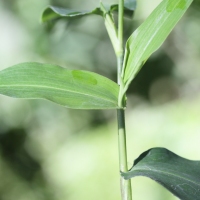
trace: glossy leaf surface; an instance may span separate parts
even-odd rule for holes
[[[65,17],[69,18],[74,17],[82,17],[82,16],[94,14],[103,16],[103,11],[98,7],[92,10],[88,11],[78,11],[65,8],[62,8],[54,6],[48,6],[44,11],[42,15],[42,22],[46,22],[46,21]],[[128,17],[132,17],[134,11],[136,7],[136,0],[128,0],[124,2],[124,12]],[[111,11],[118,11],[118,4],[113,4],[115,5],[107,6],[107,9]]]
[[[23,63],[8,68],[0,71],[0,94],[6,95],[11,97],[20,98],[42,99],[46,99],[69,108],[80,109],[113,109],[118,108],[118,100],[119,86],[112,81],[106,78],[95,73],[85,71],[71,70],[65,69],[61,67],[55,65],[35,63]]]
[[[131,35],[126,44],[125,56],[123,70],[123,78],[126,85],[126,91],[128,86],[137,74],[150,55],[159,48],[177,23],[191,4],[193,0],[163,0],[158,6],[150,15],[142,25]]]
[[[129,179],[136,176],[145,176],[150,178],[162,185],[176,196],[182,200],[200,200],[200,161],[193,161],[185,159],[164,148],[154,148],[147,151],[142,154],[136,159],[132,168],[126,173],[120,173],[125,179]]]

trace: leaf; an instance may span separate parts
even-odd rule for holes
[[[135,77],[151,54],[157,50],[162,44],[177,23],[191,4],[193,0],[163,0],[158,6],[150,15],[142,25],[131,35],[126,44],[125,56],[124,60],[123,71],[123,78],[125,85],[125,89],[124,94],[128,88],[128,87],[131,82]]]
[[[102,2],[100,2],[101,9],[103,12],[103,14],[105,25],[106,28],[112,44],[116,55],[118,55],[118,53],[120,50],[120,46],[118,36],[118,32],[116,26],[114,22],[113,16],[111,14],[104,6]]]
[[[85,71],[71,70],[65,69],[61,67],[55,65],[35,63],[23,63],[8,68],[0,71],[0,94],[6,95],[12,97],[18,98],[41,99],[46,99],[69,108],[80,109],[114,109],[118,108],[118,100],[119,86],[112,81],[106,78],[95,73]]]
[[[129,179],[136,176],[145,176],[150,178],[154,180],[163,186],[176,196],[183,200],[200,200],[200,161],[193,161],[183,158],[164,148],[153,148],[143,153],[136,159],[132,168],[128,172],[124,173],[122,171],[121,175],[126,179]]]
[[[65,17],[69,18],[69,19],[73,17],[81,17],[87,15],[95,14],[98,15],[103,16],[103,11],[98,7],[90,11],[78,11],[65,8],[62,8],[54,6],[49,6],[43,11],[42,15],[42,19],[41,17],[42,22],[46,22],[47,21]],[[124,2],[124,12],[126,16],[131,17],[133,16],[133,13],[136,7],[136,0],[128,0]],[[108,10],[113,11],[118,11],[118,4],[114,4],[114,5],[107,6]]]
[[[75,17],[81,17],[87,15],[94,14],[99,15],[103,15],[103,14],[100,8],[95,8],[94,10],[90,11],[77,11],[65,8],[62,8],[54,6],[49,6],[43,11],[42,16],[42,22],[44,22],[58,18],[66,17],[70,18]]]

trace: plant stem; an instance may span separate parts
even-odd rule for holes
[[[126,141],[126,137],[125,124],[125,113],[123,109],[118,109],[117,113],[118,119],[118,137],[119,153],[119,157],[120,171],[125,172],[127,172],[128,171],[127,160]],[[120,177],[121,195],[121,199],[124,200],[132,200],[131,179],[127,180],[126,180],[122,177]]]
[[[125,120],[125,113],[124,109],[118,109],[117,111],[118,125],[118,137],[119,157],[119,163],[120,171],[125,172],[129,171],[128,170],[127,159],[126,140]],[[120,77],[122,72],[123,60],[123,24],[124,4],[124,0],[119,0],[119,11],[118,26],[118,30],[119,48],[120,50],[118,54],[117,54],[118,74],[118,84],[120,85],[121,78]],[[126,180],[122,177],[120,177],[121,195],[121,199],[124,200],[132,200],[131,180]]]
[[[120,86],[120,80],[119,76],[121,76],[122,69],[123,63],[123,23],[124,7],[124,0],[119,0],[119,6],[118,13],[119,11],[118,20],[118,33],[119,47],[119,51],[117,55],[118,71],[118,83]]]

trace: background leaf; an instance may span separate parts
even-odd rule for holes
[[[62,8],[54,6],[49,6],[43,11],[42,18],[42,22],[46,22],[46,21],[64,17],[69,17],[67,18],[75,17],[79,17],[87,15],[94,14],[103,16],[103,11],[98,7],[93,10],[89,11],[77,11],[65,8]],[[124,12],[126,16],[131,17],[133,16],[133,13],[136,7],[136,0],[129,0],[124,2]],[[118,11],[118,4],[116,4],[107,6],[105,7],[112,12],[113,11]]]
[[[33,99],[37,98],[42,99],[46,99],[69,108],[82,109],[111,109],[118,108],[118,100],[119,86],[112,81],[104,77],[94,73],[85,71],[72,70],[68,70],[61,67],[55,65],[35,63],[22,63],[24,64],[19,64],[1,71],[0,74],[0,94],[6,95],[11,97],[22,98],[29,98]]]
[[[125,179],[129,179],[136,176],[145,176],[150,178],[162,185],[166,188],[176,196],[183,200],[199,200],[200,194],[200,161],[193,161],[185,159],[164,148],[154,148],[145,152],[138,157],[135,161],[133,166],[128,173],[120,173]]]
[[[167,37],[176,24],[180,19],[188,8],[192,2],[192,0],[163,0],[159,5],[150,15],[146,20],[131,36],[128,40],[126,44],[125,56],[123,70],[123,75],[124,81],[126,85],[126,90],[131,82],[144,64],[151,54],[159,48]]]
[[[44,11],[42,15],[42,22],[49,21],[47,20],[52,20],[57,18],[68,17],[68,18],[73,17],[79,17],[92,14],[103,15],[103,13],[100,8],[95,8],[94,10],[90,11],[75,11],[70,9],[57,7],[55,6],[48,6]]]

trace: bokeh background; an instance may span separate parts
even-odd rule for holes
[[[116,110],[71,110],[43,100],[33,100],[15,99],[0,95],[0,200],[75,200],[79,199],[86,200],[120,200],[120,190],[119,181]],[[196,0],[158,51],[153,54],[133,82],[128,92],[128,103],[126,111],[127,127],[128,162],[130,167],[135,159],[143,152],[153,147],[165,147],[188,159],[200,160],[200,2]],[[0,0],[0,70],[18,63],[33,61],[37,62],[57,64],[70,69],[79,69],[93,71],[116,81],[116,60],[114,52],[105,29],[103,19],[98,16],[88,16],[79,20],[68,21],[62,19],[56,24],[40,24],[40,17],[42,11],[48,4],[82,10],[92,9],[99,4],[99,0]],[[142,200],[173,200],[178,199],[156,183],[145,177],[132,178],[133,199]],[[124,33],[124,41],[142,23],[161,0],[139,0],[137,9],[133,20],[125,18]],[[117,1],[103,0],[104,4]]]

